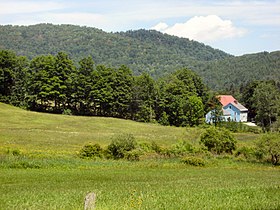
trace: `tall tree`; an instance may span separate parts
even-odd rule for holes
[[[94,83],[93,85],[92,75],[95,70],[93,58],[89,56],[80,60],[79,65],[80,65],[77,71],[77,75],[75,80],[73,81],[75,89],[76,102],[79,102],[79,114],[84,114],[88,115],[91,114],[90,108],[92,101],[90,95],[93,88]]]
[[[133,88],[132,93],[133,91],[133,97],[131,107],[133,114],[132,118],[136,120],[146,122],[150,122],[154,120],[155,118],[156,94],[157,95],[155,84],[155,82],[151,77],[151,76],[146,73],[143,73],[142,75],[135,77]]]
[[[186,69],[180,69],[165,79],[160,85],[161,93],[159,106],[161,109],[161,113],[168,117],[169,124],[177,126],[191,125],[192,126],[194,122],[189,115],[192,113],[191,109],[195,108],[190,106],[190,104],[195,103],[194,98],[190,96],[195,96],[201,100],[200,104],[207,100],[207,95],[206,88],[199,77],[194,73],[190,70]],[[199,110],[199,116],[201,116],[201,112]],[[190,99],[192,100],[189,103],[188,100]]]
[[[127,67],[123,65],[122,66],[114,71],[114,77],[112,85],[113,90],[113,94],[112,111],[113,116],[121,117],[126,118],[130,117],[129,115],[129,111],[132,98],[132,86],[133,82],[132,71]]]
[[[272,123],[277,120],[277,118],[280,114],[280,92],[275,83],[271,82],[261,82],[256,88],[254,92],[253,98],[254,102],[254,106],[256,110],[256,119],[257,121],[261,126],[264,131],[266,131],[270,130]]]
[[[204,114],[204,106],[201,98],[196,96],[190,96],[187,101],[186,103],[185,110],[188,125],[192,126],[199,125],[200,121]]]
[[[45,111],[51,106],[51,102],[53,99],[53,87],[55,84],[52,78],[51,77],[51,73],[55,71],[55,61],[54,56],[50,55],[41,55],[43,56],[38,56],[31,60],[28,72],[27,92],[28,96],[28,105],[30,109],[35,110]]]
[[[6,50],[1,50],[0,53],[0,100],[8,103],[12,94],[12,89],[15,84],[15,80],[16,78],[15,74],[15,70],[18,64],[17,59],[17,57],[14,52]]]
[[[75,68],[73,62],[66,53],[62,52],[59,52],[55,57],[55,71],[51,72],[51,79],[54,85],[52,89],[54,104],[55,102],[55,109],[58,111],[62,111],[60,110],[66,109],[66,105],[70,106],[70,105],[72,98],[73,88],[72,83],[73,81],[72,74]]]

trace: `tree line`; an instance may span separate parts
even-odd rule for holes
[[[39,24],[32,26],[0,26],[0,48],[14,50],[19,55],[27,56],[30,60],[41,54],[50,54],[54,55],[61,51],[66,51],[77,66],[81,59],[90,55],[97,64],[103,64],[113,66],[120,66],[122,63],[132,70],[134,75],[140,75],[145,72],[149,73],[153,78],[157,79],[167,75],[178,69],[186,67],[196,72],[203,80],[206,85],[213,90],[218,91],[237,91],[239,86],[243,85],[255,80],[271,80],[280,81],[280,51],[270,52],[263,52],[239,56],[232,56],[220,50],[214,49],[201,43],[187,39],[160,33],[152,30],[140,30],[115,33],[107,33],[101,30],[95,28],[66,25]]]
[[[30,60],[25,57],[16,55],[13,51],[0,50],[0,101],[35,111],[78,115],[115,117],[145,122],[158,122],[163,125],[186,126],[193,126],[203,123],[203,118],[209,110],[217,110],[217,119],[219,118],[221,107],[216,97],[217,93],[211,92],[196,73],[186,68],[182,68],[157,80],[153,79],[147,72],[136,77],[127,66],[123,65],[116,67],[95,64],[91,56],[83,58],[76,65],[65,52],[60,52],[55,55],[40,55]],[[258,124],[266,131],[274,127],[279,130],[280,102],[280,84],[270,79],[269,81],[254,81],[240,87],[238,93],[234,94],[249,110],[249,120],[255,119]]]
[[[3,50],[0,53],[0,78],[1,84],[0,89],[1,93],[0,98],[2,102],[8,103],[31,110],[44,112],[80,115],[115,117],[146,122],[152,122],[156,121],[162,124],[167,125],[183,126],[187,125],[191,126],[198,125],[201,121],[207,108],[205,105],[209,98],[208,90],[199,76],[190,70],[183,68],[161,79],[156,81],[148,74],[144,73],[139,76],[134,76],[131,70],[127,66],[114,67],[102,65],[96,65],[91,57],[82,58],[77,66],[74,63],[66,53],[60,52],[55,55],[41,55],[36,57],[29,61],[26,57],[18,56],[13,51]]]

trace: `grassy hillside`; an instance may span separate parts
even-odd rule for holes
[[[133,134],[138,142],[151,142],[153,141],[162,146],[169,146],[176,143],[180,140],[186,140],[196,144],[203,129],[199,128],[188,128],[165,126],[154,124],[141,123],[133,121],[113,118],[91,117],[86,117],[62,115],[49,114],[26,111],[6,104],[0,103],[0,127],[1,131],[0,138],[0,152],[4,152],[9,149],[19,149],[27,153],[58,154],[74,154],[81,149],[83,145],[89,142],[98,143],[102,146],[106,146],[111,142],[112,138],[120,134]],[[257,138],[257,134],[247,133],[235,134],[240,141],[239,144],[245,144],[253,141]]]
[[[137,162],[106,160],[86,160],[78,158],[75,154],[85,142],[91,141],[106,145],[112,136],[122,133],[132,133],[138,141],[155,141],[161,145],[170,145],[180,139],[188,139],[194,143],[203,129],[168,127],[110,118],[86,117],[55,115],[31,112],[0,103],[0,209],[28,209],[32,210],[49,209],[83,209],[84,196],[89,192],[95,192],[97,197],[96,204],[96,210],[123,209],[127,210],[140,209],[260,209],[279,209],[280,184],[279,167],[273,167],[269,165],[239,161],[229,158],[212,158],[207,167],[196,167],[185,165],[177,159],[147,159]],[[252,134],[237,134],[240,143],[248,144],[258,136]],[[22,154],[6,154],[8,150],[19,149]]]
[[[36,151],[40,151],[45,153],[49,152],[62,153],[71,153],[73,154],[81,148],[84,144],[89,142],[98,143],[103,146],[109,144],[114,136],[124,133],[133,134],[138,141],[143,142],[149,142],[154,141],[161,145],[169,145],[181,139],[185,139],[189,137],[187,130],[183,128],[171,127],[166,127],[154,124],[149,124],[134,122],[134,121],[111,118],[91,117],[85,117],[61,115],[46,114],[27,111],[4,104],[0,102],[0,127],[1,131],[0,138],[0,147],[2,151],[8,148],[18,148],[27,152]],[[190,135],[193,138],[197,138],[200,133]]]

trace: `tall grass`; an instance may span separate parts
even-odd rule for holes
[[[84,196],[89,192],[95,192],[97,196],[96,209],[279,209],[280,205],[280,190],[279,168],[268,167],[263,165],[231,164],[229,163],[223,166],[215,167],[206,167],[202,168],[190,167],[178,162],[158,160],[134,163],[119,161],[105,161],[97,162],[85,161],[82,165],[75,168],[27,169],[29,170],[17,169],[5,169],[1,170],[0,179],[0,209],[82,209]]]
[[[0,209],[83,209],[83,199],[88,192],[95,192],[97,196],[96,209],[209,209],[280,209],[280,168],[263,164],[235,161],[233,157],[227,159],[223,158],[213,158],[203,167],[193,167],[185,164],[177,159],[148,158],[139,162],[104,160],[82,160],[77,157],[77,153],[85,143],[91,142],[100,144],[103,148],[110,143],[113,136],[123,133],[132,134],[138,142],[154,142],[163,147],[169,147],[180,140],[184,140],[194,145],[198,144],[199,135],[203,132],[203,128],[180,128],[141,123],[125,120],[109,118],[69,116],[47,114],[31,112],[0,103]],[[258,134],[237,134],[238,144],[250,146]]]

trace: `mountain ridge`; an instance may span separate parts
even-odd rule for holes
[[[196,41],[169,35],[157,31],[141,29],[133,31],[110,33],[94,28],[82,26],[68,25],[39,24],[28,26],[0,26],[0,49],[7,49],[15,51],[19,55],[24,55],[31,59],[42,54],[55,54],[61,51],[64,51],[69,54],[71,58],[77,62],[84,57],[91,56],[96,64],[102,64],[115,66],[126,65],[131,68],[136,76],[146,71],[155,78],[159,78],[180,68],[186,67],[194,71],[200,75],[209,87],[216,90],[225,89],[229,85],[238,85],[248,82],[253,78],[257,80],[264,78],[280,80],[278,75],[280,67],[278,60],[280,60],[280,54],[278,51],[269,53],[265,52],[235,56]],[[228,79],[220,81],[223,77]],[[250,71],[250,74],[243,74]],[[260,71],[258,66],[262,66]]]

